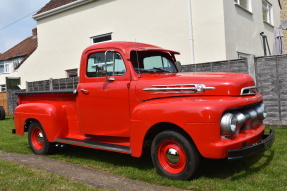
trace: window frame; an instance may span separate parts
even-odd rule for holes
[[[22,62],[24,58],[22,57],[17,57],[19,58],[15,58],[11,61],[13,62],[13,67],[15,71],[16,66],[17,68],[21,62]]]
[[[0,70],[0,74],[4,74],[5,69],[4,68],[4,61],[0,61]],[[3,71],[1,71],[2,69],[1,68],[3,68]]]
[[[88,55],[86,65],[86,69],[85,73],[86,77],[91,78],[97,78],[111,76],[116,77],[120,76],[124,76],[127,72],[127,68],[125,63],[124,58],[119,52],[115,51],[100,51],[98,52],[94,52]],[[106,74],[102,73],[103,72],[107,72],[106,66],[108,67],[110,63],[109,64],[107,60],[107,66],[105,63],[105,58],[106,54],[110,54],[111,52],[114,54],[118,54],[121,59],[123,65],[121,66],[124,66],[124,72],[119,74],[119,71],[117,71],[117,75],[110,75],[110,71],[108,71],[108,74],[104,73]],[[103,54],[103,60],[101,60],[101,65],[102,63],[103,65],[99,66],[103,68],[96,68],[96,70],[95,72],[89,71],[90,67],[97,67],[97,65],[100,65],[100,63],[89,63],[91,56],[96,54]],[[112,65],[113,71],[111,71],[114,74],[115,74],[115,68],[117,68],[115,65],[116,61],[115,63],[116,58],[112,61]],[[97,75],[97,73],[101,74],[102,75]],[[114,56],[113,57],[114,59]]]
[[[0,87],[0,92],[6,92],[6,84],[1,84]]]
[[[6,61],[4,61],[4,74],[10,73],[10,63]]]
[[[68,78],[78,77],[78,68],[75,68],[73,69],[64,70],[66,71],[67,78]]]
[[[246,0],[246,7],[242,5],[244,4],[240,1],[244,1],[242,0],[234,0],[234,4],[239,7],[242,8],[242,9],[248,11],[246,12],[252,13],[252,9],[251,2],[250,0]]]
[[[272,4],[268,1],[266,0],[262,0],[262,13],[263,21],[268,24],[273,25],[273,8]],[[264,15],[264,11],[263,11],[265,9],[267,14],[266,16],[267,20],[263,17],[265,17]],[[267,5],[266,7],[264,4],[265,2]]]
[[[99,43],[112,41],[112,32],[108,33],[103,34],[90,37],[91,40],[91,44],[97,44]],[[98,41],[95,42],[95,40],[97,40],[98,38]]]

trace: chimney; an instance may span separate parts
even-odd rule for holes
[[[32,29],[32,34],[33,38],[37,38],[37,28],[33,28],[35,29]]]

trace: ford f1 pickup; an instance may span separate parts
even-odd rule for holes
[[[257,92],[254,80],[248,74],[234,73],[180,73],[178,64],[175,57],[178,52],[147,44],[132,42],[107,42],[90,46],[83,51],[80,66],[79,83],[76,90],[70,90],[35,92],[18,92],[18,105],[14,113],[15,128],[12,132],[21,135],[28,131],[28,142],[33,152],[41,156],[52,152],[56,144],[68,144],[129,154],[134,157],[141,157],[144,149],[150,149],[153,163],[158,173],[170,179],[187,180],[193,177],[200,168],[200,162],[202,158],[235,160],[245,158],[265,151],[271,147],[275,138],[274,129],[264,135],[265,126],[263,121],[266,116],[262,96]]]

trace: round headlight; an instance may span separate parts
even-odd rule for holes
[[[264,120],[267,116],[267,114],[265,104],[262,103],[261,105],[263,112],[263,118]]]
[[[231,113],[226,113],[221,119],[221,129],[223,132],[224,133],[235,133],[236,131],[236,129],[238,121],[236,117]]]

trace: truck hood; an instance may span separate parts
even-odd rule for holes
[[[143,73],[139,79],[136,85],[136,95],[139,100],[146,100],[165,97],[182,96],[233,96],[248,95],[252,95],[256,94],[256,90],[254,81],[250,75],[239,73],[157,73],[153,74],[147,73]]]

